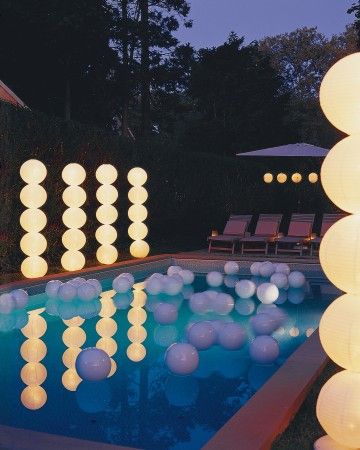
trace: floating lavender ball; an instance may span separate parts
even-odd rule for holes
[[[25,290],[21,289],[16,289],[11,292],[11,294],[15,302],[15,309],[22,309],[27,307],[29,299],[28,293]]]
[[[213,311],[218,314],[222,315],[226,315],[230,313],[234,308],[234,300],[232,296],[228,294],[224,293],[219,293],[212,302],[211,306]]]
[[[195,293],[190,297],[189,304],[189,308],[190,308],[192,312],[199,314],[205,314],[209,309],[209,297],[204,293]]]
[[[295,304],[300,304],[304,301],[305,297],[305,291],[301,288],[290,288],[287,292],[287,297],[290,303]]]
[[[198,322],[191,325],[189,329],[187,334],[189,343],[199,350],[204,350],[209,348],[214,345],[217,339],[217,334],[215,329],[212,323],[207,321],[202,322]]]
[[[181,270],[178,274],[182,279],[184,284],[187,285],[191,284],[194,282],[195,276],[193,272],[189,270]]]
[[[86,281],[88,282],[87,283],[93,286],[96,290],[97,297],[99,297],[102,292],[102,287],[100,282],[96,279],[90,279]]]
[[[199,364],[199,356],[198,352],[194,346],[190,344],[184,343],[175,343],[170,346],[167,350],[165,354],[165,362],[170,371],[175,374],[182,375],[188,375],[195,371]]]
[[[58,298],[63,301],[65,302],[69,302],[74,300],[75,299],[77,294],[77,290],[75,286],[71,283],[67,282],[59,286],[58,293]]]
[[[278,323],[277,318],[268,314],[261,313],[251,317],[250,322],[253,331],[255,335],[269,335],[273,333],[278,327]]]
[[[279,291],[277,287],[274,284],[270,283],[262,283],[262,284],[258,286],[256,293],[258,298],[261,302],[265,304],[269,304],[273,303],[278,299],[279,295]]]
[[[176,322],[178,318],[178,309],[173,304],[163,303],[159,303],[156,307],[154,311],[154,320],[158,323],[162,325],[168,325],[172,324]]]
[[[135,278],[134,278],[133,274],[129,273],[123,273],[119,275],[122,277],[123,277],[127,278],[131,285],[132,286],[133,286],[135,282]]]
[[[298,271],[293,271],[295,272],[291,272],[288,278],[289,284],[290,287],[295,288],[300,288],[304,286],[306,281],[304,274]]]
[[[179,266],[170,266],[167,271],[167,275],[170,276],[175,275],[173,274],[177,274],[183,269]]]
[[[283,289],[287,287],[288,283],[288,279],[287,275],[283,273],[278,273],[276,272],[271,276],[270,281],[271,283],[275,284],[278,288],[279,289]]]
[[[82,284],[77,287],[77,296],[80,300],[88,302],[93,300],[98,297],[96,289],[93,285],[86,282]]]
[[[109,356],[104,350],[93,347],[91,347],[82,350],[77,357],[75,365],[77,373],[83,380],[90,381],[99,381],[105,379],[109,375],[111,368],[111,361]]]
[[[240,269],[238,263],[237,263],[233,261],[227,261],[224,266],[224,270],[225,274],[230,275],[234,275],[238,273]]]
[[[278,263],[276,264],[275,265],[275,269],[276,273],[282,273],[288,276],[290,273],[290,266],[289,268],[288,264],[282,263]]]
[[[220,272],[214,271],[207,273],[206,278],[207,284],[212,287],[218,287],[222,285],[223,281],[223,276]]]
[[[115,305],[118,310],[126,310],[134,299],[134,297],[133,292],[129,291],[125,293],[117,293],[113,298],[114,305]]]
[[[87,281],[83,278],[81,277],[77,277],[71,280],[69,280],[69,283],[76,287],[77,287],[86,282]]]
[[[145,282],[145,289],[148,294],[153,295],[157,295],[161,292],[163,288],[163,284],[161,279],[157,277],[149,277]]]
[[[270,278],[273,273],[275,272],[275,268],[272,262],[267,261],[263,263],[262,263],[259,269],[259,275],[265,278]]]
[[[254,262],[250,267],[250,271],[253,276],[260,276],[260,267],[262,263],[260,262]]]
[[[253,300],[251,299],[238,299],[235,304],[235,309],[238,313],[239,314],[243,316],[248,316],[252,314],[254,312],[255,308],[255,304]]]
[[[226,287],[231,288],[235,288],[236,284],[239,280],[239,277],[236,275],[226,275],[224,278],[224,283]]]
[[[58,296],[58,292],[59,288],[63,283],[59,280],[50,280],[46,285],[45,291],[46,295],[50,298],[55,298]]]
[[[240,280],[235,286],[235,291],[237,295],[241,298],[248,298],[252,297],[255,293],[256,291],[256,286],[254,282],[249,280]]]
[[[257,336],[250,344],[249,349],[250,357],[254,362],[262,364],[270,364],[274,362],[278,357],[280,352],[278,342],[273,338],[269,336]]]
[[[174,276],[167,276],[163,281],[163,291],[168,295],[176,295],[180,293],[183,286],[183,284],[181,277],[179,277],[181,281]]]
[[[113,281],[112,286],[115,291],[119,293],[124,293],[128,292],[131,288],[132,287],[131,283],[128,278],[120,276],[119,274]]]
[[[5,293],[0,295],[0,313],[3,314],[10,314],[13,310],[15,306],[15,303],[14,299],[10,293]]]
[[[218,334],[218,343],[224,348],[230,350],[236,350],[242,347],[246,340],[246,333],[244,329],[239,325],[235,323],[227,323],[222,326]]]

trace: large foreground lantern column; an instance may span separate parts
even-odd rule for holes
[[[325,191],[331,200],[340,208],[352,214],[333,225],[324,236],[320,248],[320,262],[326,275],[334,285],[346,293],[333,302],[324,313],[319,326],[320,340],[329,357],[345,369],[332,377],[323,387],[318,398],[316,412],[320,423],[328,435],[315,442],[314,449],[319,450],[329,450],[341,448],[360,449],[360,333],[359,329],[360,311],[360,189],[359,185],[360,169],[360,53],[355,53],[337,62],[326,75],[320,88],[320,104],[327,118],[336,128],[350,135],[335,145],[326,157],[321,170],[321,181]]]

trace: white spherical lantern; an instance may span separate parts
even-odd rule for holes
[[[147,174],[145,170],[139,167],[135,167],[130,170],[127,177],[129,182],[132,186],[141,186],[146,183],[147,179]]]
[[[47,272],[48,268],[48,265],[44,258],[37,256],[32,256],[25,258],[21,265],[21,271],[26,278],[35,278],[44,276]]]
[[[132,342],[127,349],[127,356],[131,361],[135,362],[139,362],[143,360],[146,356],[146,349],[143,344],[142,344],[138,342]]]
[[[265,304],[271,304],[275,302],[278,299],[279,295],[279,291],[277,287],[274,284],[270,283],[263,283],[258,286],[258,287],[256,292],[257,296],[262,303]]]
[[[113,185],[105,184],[100,186],[97,190],[96,195],[97,200],[102,204],[111,204],[115,202],[117,200],[118,196],[118,191]]]
[[[292,174],[291,178],[293,182],[293,183],[297,184],[301,182],[302,180],[302,176],[301,174],[296,172],[297,173]]]
[[[63,201],[66,206],[71,207],[78,208],[82,206],[85,202],[87,197],[86,194],[85,190],[79,186],[75,185],[73,186],[68,186],[64,191],[62,195]]]
[[[260,262],[253,262],[250,267],[250,271],[253,276],[259,276],[260,274],[260,267],[262,263]]]
[[[355,162],[359,157],[360,134],[350,136],[337,143],[328,154],[322,165],[321,172],[321,179],[323,187],[328,197],[340,208],[350,213],[356,214],[360,212],[360,190],[356,188],[360,178],[360,165]]]
[[[31,208],[25,210],[20,217],[20,224],[23,229],[28,232],[39,232],[45,227],[47,222],[47,218],[44,212],[39,209],[35,208]]]
[[[304,286],[306,281],[306,279],[303,273],[298,271],[294,271],[289,274],[288,279],[289,286],[292,288],[300,288]]]
[[[272,182],[274,177],[273,176],[271,173],[265,173],[263,177],[264,182],[268,184]]]
[[[140,205],[141,204],[145,203],[148,197],[148,194],[146,189],[140,186],[136,186],[131,188],[128,193],[128,198],[131,203]]]
[[[342,59],[332,66],[323,79],[320,89],[320,101],[321,107],[328,120],[337,128],[347,134],[355,134],[360,132],[360,125],[359,121],[360,113],[360,53],[355,53]]]
[[[44,205],[47,199],[47,194],[45,190],[41,185],[35,184],[28,184],[21,189],[20,195],[20,199],[23,205],[29,208],[39,208]]]
[[[68,250],[62,255],[61,262],[63,268],[68,271],[74,271],[82,269],[85,265],[85,258],[83,254],[79,251]]]
[[[136,240],[140,240],[144,239],[147,235],[148,233],[148,229],[146,225],[144,223],[140,222],[134,222],[129,226],[128,230],[128,234],[131,239]]]
[[[223,276],[220,272],[214,271],[207,273],[206,278],[207,284],[212,287],[218,287],[222,285],[223,281]]]
[[[97,260],[102,264],[106,264],[107,265],[112,264],[116,262],[118,258],[118,253],[117,249],[113,245],[107,244],[103,244],[97,249],[96,256]]]
[[[129,219],[133,222],[142,222],[146,220],[148,214],[147,209],[144,205],[137,204],[133,204],[128,210],[128,215]]]
[[[102,224],[110,224],[114,223],[117,219],[118,218],[118,214],[117,210],[113,205],[107,204],[106,205],[102,205],[97,209],[96,213],[96,217],[98,221]]]
[[[34,159],[30,159],[23,163],[20,169],[20,175],[23,181],[29,184],[40,184],[46,178],[47,174],[47,170],[45,165],[41,161]]]
[[[66,230],[62,236],[62,242],[65,248],[69,250],[79,250],[85,246],[86,242],[86,237],[83,231],[80,230],[75,228],[71,228],[71,229]]]
[[[79,185],[83,183],[86,177],[86,173],[84,168],[79,164],[75,163],[71,163],[66,166],[65,167],[62,172],[62,178],[66,184],[70,185]]]
[[[47,400],[47,395],[45,389],[38,385],[32,385],[26,387],[21,394],[21,401],[24,406],[28,409],[33,410],[38,410],[44,406]]]
[[[319,178],[317,173],[316,173],[313,172],[308,175],[308,179],[310,183],[314,184],[318,182],[318,178]]]
[[[265,278],[270,278],[273,273],[275,272],[275,268],[274,264],[268,261],[262,263],[259,268],[259,275]]]
[[[96,171],[96,179],[102,184],[112,184],[116,181],[118,174],[117,170],[113,165],[109,164],[101,164]]]
[[[149,253],[150,249],[148,244],[145,241],[141,240],[136,240],[131,244],[130,248],[130,252],[133,257],[138,258],[142,258],[146,257]]]
[[[47,242],[45,238],[41,233],[36,233],[32,232],[30,233],[26,233],[22,238],[20,242],[20,247],[23,253],[28,256],[38,256],[42,254],[46,250],[47,246]]]
[[[334,224],[327,232],[323,238],[320,247],[320,260],[322,268],[329,279],[333,284],[343,291],[352,294],[360,294],[360,215],[353,215],[344,218]]]
[[[288,278],[286,274],[279,272],[277,272],[273,274],[270,279],[270,282],[274,284],[280,289],[286,288],[286,287],[288,284]]]
[[[337,364],[346,369],[356,372],[360,372],[360,301],[359,297],[354,295],[346,294],[335,300],[327,309],[322,316],[319,327],[320,340],[324,349],[331,359]]]
[[[80,228],[84,226],[86,222],[87,217],[85,212],[80,208],[71,208],[73,207],[66,209],[62,217],[64,225],[68,228]]]
[[[338,373],[328,380],[321,390],[317,401],[316,412],[319,422],[329,436],[336,442],[347,447],[356,449],[360,447],[360,419],[359,410],[360,388],[360,374],[346,370]]]
[[[114,243],[117,238],[117,232],[115,228],[111,225],[107,224],[104,224],[97,228],[95,235],[95,236],[97,240],[100,244],[110,244]]]
[[[277,175],[277,179],[278,183],[282,184],[286,182],[287,180],[287,175],[284,173],[280,173]]]

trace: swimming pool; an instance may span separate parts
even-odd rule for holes
[[[110,290],[111,280],[102,280],[103,290],[101,302],[80,313],[88,319],[65,320],[75,312],[61,310],[62,319],[57,316],[56,305],[51,304],[44,294],[34,295],[31,303],[37,307],[31,311],[31,321],[36,316],[43,316],[48,327],[33,349],[29,342],[35,344],[18,329],[1,334],[0,358],[1,362],[0,408],[0,424],[50,433],[138,448],[183,450],[200,448],[248,401],[317,327],[321,314],[338,293],[320,279],[311,280],[304,298],[298,293],[278,306],[286,312],[286,320],[274,334],[280,346],[280,356],[273,364],[263,365],[252,363],[249,357],[247,345],[236,351],[225,350],[218,346],[200,352],[200,366],[192,376],[181,377],[170,374],[164,363],[164,354],[168,345],[186,339],[186,329],[189,323],[205,319],[225,319],[220,317],[196,315],[188,307],[189,288],[183,294],[169,299],[179,307],[179,318],[175,325],[156,325],[151,312],[157,300],[155,296],[146,297],[141,280],[135,285],[134,298],[123,296],[112,300],[114,292]],[[97,345],[105,347],[113,359],[112,376],[104,381],[91,383],[78,380],[73,368],[78,349]],[[27,360],[40,359],[47,372],[37,373],[39,389],[32,394],[43,397],[44,406],[34,411],[23,406],[39,399],[21,395],[25,388],[26,374],[23,369]],[[256,300],[245,302],[237,300],[235,309],[225,320],[235,321],[245,328],[249,341],[253,336],[248,320],[261,304]],[[198,275],[193,286],[195,293],[208,288],[203,275]],[[234,288],[223,286],[222,291],[234,294]]]

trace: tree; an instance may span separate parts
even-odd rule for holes
[[[353,14],[355,15],[355,19],[354,26],[356,33],[356,43],[358,48],[360,48],[360,1],[356,1],[358,2],[353,3],[352,7],[347,10],[348,14]]]

